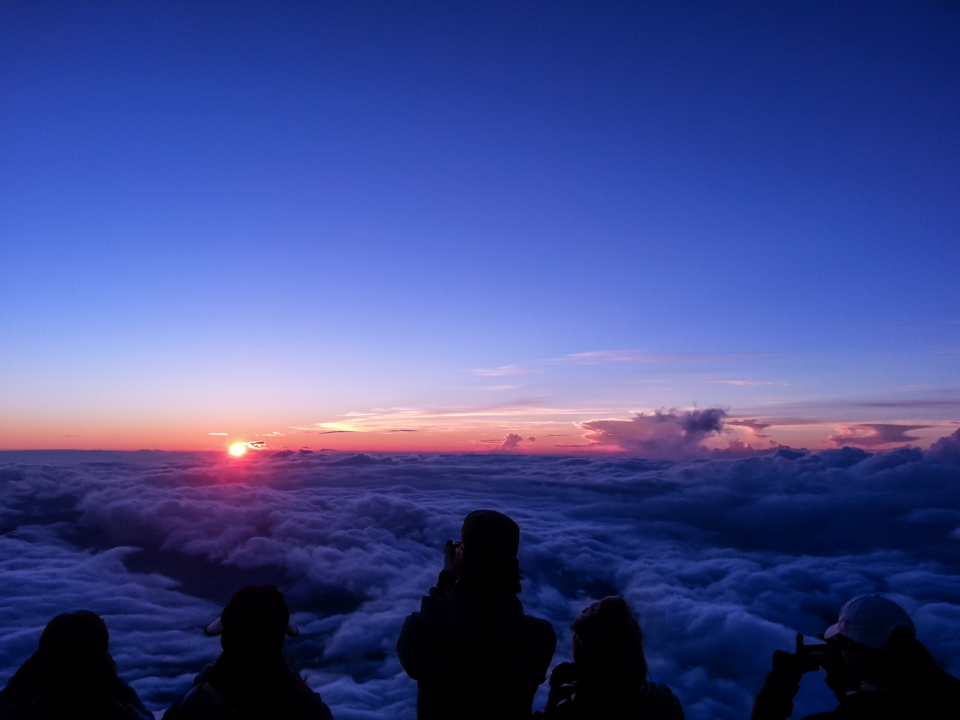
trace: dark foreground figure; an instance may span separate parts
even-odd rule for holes
[[[318,694],[312,691],[287,661],[282,651],[285,636],[294,636],[299,633],[289,620],[289,612],[282,593],[275,586],[247,586],[234,594],[220,618],[209,625],[204,632],[210,636],[220,635],[223,652],[215,663],[208,666],[195,678],[193,687],[176,701],[165,713],[164,720],[331,720],[331,713]]]
[[[418,681],[417,717],[421,720],[453,720],[530,718],[534,694],[544,679],[557,642],[550,622],[525,615],[519,598],[520,574],[517,558],[520,528],[510,518],[492,510],[478,510],[467,516],[461,530],[462,543],[447,543],[444,568],[435,587],[422,600],[421,609],[406,618],[398,644],[399,659],[409,676]]]
[[[783,720],[792,714],[793,702],[803,673],[823,668],[826,672],[826,681],[840,703],[835,710],[808,716],[806,720],[929,720],[960,719],[960,681],[941,670],[925,647],[916,639],[914,624],[905,611],[896,603],[876,595],[857,596],[847,602],[840,611],[839,621],[821,635],[827,645],[804,646],[799,635],[796,654],[776,650],[773,659],[773,667],[755,701],[750,720]]]
[[[546,709],[541,717],[553,720],[683,720],[684,716],[680,702],[666,685],[647,681],[647,666],[643,650],[642,631],[625,601],[619,597],[607,597],[588,606],[573,624],[573,663],[562,663],[555,668],[550,679],[551,690]]]
[[[134,691],[117,674],[116,664],[109,652],[109,635],[104,621],[92,611],[77,611],[56,616],[46,627],[41,636],[38,649],[17,671],[0,694],[0,720],[57,720],[68,718],[73,720],[153,720],[153,716],[144,706]]]

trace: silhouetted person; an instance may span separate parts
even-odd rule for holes
[[[819,636],[827,641],[826,646],[805,646],[799,634],[796,654],[775,650],[772,669],[755,701],[750,720],[782,720],[792,714],[793,702],[803,673],[822,667],[826,672],[826,681],[840,703],[835,710],[807,716],[807,720],[940,720],[946,718],[960,718],[960,681],[940,669],[924,646],[916,639],[914,624],[905,611],[894,602],[876,595],[864,595],[853,598],[842,607],[838,622]],[[811,647],[816,648],[819,655],[812,655]]]
[[[297,636],[298,630],[291,623],[283,594],[274,586],[248,586],[234,593],[220,617],[203,630],[207,636],[221,636],[222,653],[216,662],[208,666],[195,678],[193,688],[176,700],[164,716],[164,720],[238,720],[248,718],[260,720],[331,720],[332,716],[329,709],[291,666],[283,654],[284,636]]]
[[[543,717],[552,720],[683,720],[684,716],[680,702],[666,685],[648,681],[641,629],[625,601],[619,597],[608,597],[589,605],[573,623],[573,663],[562,663],[555,668],[550,679],[551,691]]]
[[[407,616],[397,647],[400,661],[410,677],[418,681],[417,707],[419,720],[462,720],[477,718],[505,720],[530,717],[533,698],[538,686],[543,682],[557,642],[550,622],[525,615],[519,598],[521,575],[517,558],[520,528],[509,517],[489,509],[471,512],[462,524],[461,543],[447,542],[444,567],[437,584],[422,600],[420,611]]]
[[[49,622],[41,636],[38,649],[18,670],[0,693],[0,720],[51,720],[65,718],[81,720],[152,720],[153,716],[144,706],[134,691],[117,674],[116,665],[109,652],[109,636],[104,620],[89,610],[59,614]]]

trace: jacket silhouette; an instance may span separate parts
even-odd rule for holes
[[[282,651],[284,636],[295,636],[299,632],[289,621],[289,613],[282,593],[275,586],[247,586],[234,594],[220,618],[207,626],[204,632],[209,636],[220,635],[223,651],[216,662],[208,666],[195,678],[193,687],[174,702],[164,715],[166,720],[332,720],[331,713],[318,694],[311,690],[288,662]]]
[[[517,594],[520,590],[520,573],[516,558],[520,529],[512,520],[497,512],[484,510],[469,514],[462,527],[462,544],[447,543],[447,561],[436,586],[421,601],[421,609],[406,618],[397,646],[400,661],[410,677],[418,681],[418,720],[491,719],[530,718],[533,696],[544,679],[557,642],[551,623],[525,614]]]
[[[117,674],[116,665],[108,650],[109,638],[105,622],[90,610],[60,614],[52,619],[41,635],[38,650],[24,662],[0,693],[0,720],[58,720],[62,718],[81,720],[153,720],[153,715],[144,706],[135,692]]]

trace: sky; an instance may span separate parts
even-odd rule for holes
[[[439,575],[445,539],[457,538],[464,515],[483,506],[506,512],[519,523],[524,612],[549,620],[559,637],[552,665],[571,659],[571,621],[594,599],[617,593],[628,601],[641,624],[651,679],[673,689],[689,720],[737,720],[747,717],[775,650],[792,650],[798,632],[810,637],[834,624],[843,602],[862,593],[880,593],[901,605],[913,618],[919,639],[948,672],[960,676],[960,434],[960,429],[928,450],[909,448],[870,452],[850,447],[813,452],[786,449],[755,457],[655,461],[605,455],[567,457],[515,454],[389,454],[282,451],[231,457],[222,452],[0,451],[0,685],[34,652],[44,625],[59,612],[87,608],[104,616],[119,673],[157,714],[191,686],[194,675],[219,655],[219,643],[201,632],[220,612],[234,590],[249,583],[279,585],[301,634],[285,643],[291,660],[340,720],[414,720],[416,686],[399,665],[395,648],[401,625]],[[803,677],[793,717],[831,709],[837,704],[819,672]],[[538,711],[547,700],[545,683],[533,704]]]
[[[633,454],[673,457],[793,447],[925,448],[954,431],[960,418],[960,134],[960,5],[944,0],[869,2],[151,2],[11,2],[0,8],[0,449],[220,450],[240,441],[252,449]],[[709,429],[690,432],[685,424],[697,409],[716,413]]]
[[[949,0],[764,2],[445,2],[9,0],[0,4],[0,570],[0,684],[33,652],[43,626],[58,612],[87,608],[104,615],[120,672],[155,711],[163,710],[219,650],[201,631],[236,588],[271,582],[283,589],[302,633],[287,644],[292,659],[340,720],[413,719],[416,688],[395,659],[398,628],[436,578],[443,544],[474,508],[498,508],[520,523],[524,608],[551,622],[559,638],[554,664],[569,659],[570,621],[593,599],[619,593],[639,616],[652,678],[673,688],[690,720],[745,718],[774,651],[825,629],[854,594],[878,592],[903,605],[941,666],[960,675],[960,282],[960,5]],[[797,698],[797,715],[834,707],[822,678],[807,676]]]

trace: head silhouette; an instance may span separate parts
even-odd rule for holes
[[[914,623],[904,609],[895,602],[877,595],[860,595],[846,602],[840,610],[838,622],[825,631],[824,637],[828,639],[839,635],[859,645],[878,650],[888,649],[890,637],[897,628],[906,628],[906,632],[915,636]]]
[[[590,604],[573,623],[572,628],[574,633],[573,652],[580,679],[585,683],[615,687],[630,687],[642,684],[646,680],[647,666],[643,651],[643,641],[641,628],[633,616],[627,603],[620,597],[610,596]]]
[[[235,593],[225,607],[221,617],[206,627],[204,632],[209,636],[220,635],[223,649],[232,653],[247,655],[277,654],[282,648],[285,636],[294,636],[298,634],[297,628],[289,622],[289,613],[283,593],[274,586],[246,586]]]
[[[77,611],[58,615],[49,622],[41,635],[37,657],[42,668],[42,677],[39,689],[39,700],[43,704],[77,708],[94,704],[107,692],[110,683],[116,676],[116,667],[108,651],[109,637],[105,623],[98,615],[90,611]]]
[[[491,510],[478,510],[470,513],[465,519],[461,531],[461,573],[467,584],[484,590],[516,594],[520,592],[520,573],[517,555],[519,544],[519,526],[504,514]]]
[[[840,643],[845,662],[855,678],[877,686],[890,688],[918,686],[928,681],[936,671],[936,663],[926,648],[917,640],[913,621],[902,607],[890,600],[877,595],[862,595],[849,600],[841,609],[837,623],[826,630],[823,636],[828,639],[834,638]]]

